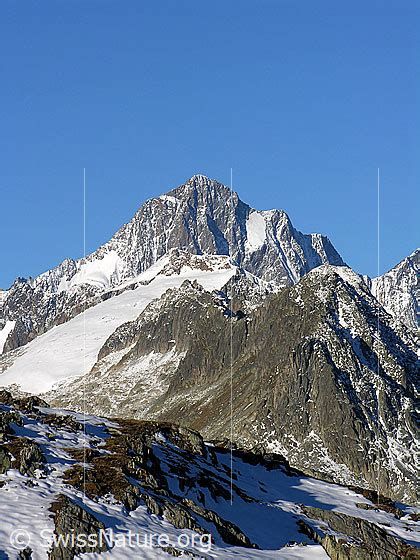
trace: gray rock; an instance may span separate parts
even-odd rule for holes
[[[418,249],[386,273],[372,280],[372,292],[384,308],[397,320],[405,324],[419,334],[420,324],[420,249]]]
[[[63,538],[59,545],[53,547],[48,556],[50,560],[71,560],[75,557],[83,553],[97,553],[104,552],[108,549],[104,538],[100,538],[101,533],[105,532],[105,525],[83,507],[71,500],[66,496],[60,495],[50,508],[54,516],[55,532],[57,536],[63,535]],[[92,541],[88,544],[84,543],[86,534],[92,536]],[[67,545],[63,541],[67,535],[74,536],[74,538],[68,540]],[[83,537],[83,540],[78,540],[78,537]]]
[[[11,467],[11,459],[10,455],[4,448],[0,446],[0,474],[5,474]]]
[[[370,488],[377,487],[378,460],[381,465],[380,492],[395,499],[412,502],[416,500],[416,438],[414,396],[418,380],[414,341],[408,329],[396,329],[389,316],[380,309],[380,343],[377,342],[377,303],[363,279],[344,267],[320,267],[307,275],[296,285],[266,298],[262,304],[242,314],[237,311],[231,319],[229,300],[186,283],[180,290],[170,291],[147,308],[136,321],[120,326],[108,340],[99,354],[100,360],[90,374],[68,386],[64,394],[50,395],[58,406],[78,407],[82,386],[92,394],[88,407],[89,412],[140,417],[179,422],[204,434],[207,439],[230,438],[230,381],[232,356],[233,394],[233,435],[236,442],[250,449],[258,446],[265,452],[275,451],[286,456],[293,466],[328,480]],[[139,360],[153,352],[171,356],[170,366],[134,376]],[[142,387],[155,375],[154,391],[146,392]],[[105,362],[117,351],[122,353],[117,361]],[[119,387],[125,387],[120,397]]]
[[[14,459],[11,465],[12,468],[18,469],[21,474],[32,477],[35,476],[36,471],[39,470],[43,471],[45,466],[45,458],[40,447],[36,442],[24,437],[13,437],[3,446]]]
[[[322,522],[322,529],[317,524],[316,528],[303,522],[301,529],[320,542],[332,560],[383,560],[408,559],[413,560],[420,558],[420,550],[413,547],[393,537],[380,527],[363,519],[332,511],[328,511],[312,507],[303,506],[302,511],[311,519]]]
[[[117,294],[109,289],[116,287],[124,280],[133,279],[172,249],[182,249],[194,254],[230,255],[242,268],[267,281],[274,281],[280,285],[292,284],[314,267],[327,263],[338,265],[345,264],[328,239],[320,234],[304,235],[295,229],[286,213],[280,210],[259,213],[241,201],[236,193],[232,194],[229,188],[202,175],[195,175],[189,181],[165,195],[146,201],[130,222],[121,227],[111,240],[86,258],[75,261],[68,258],[58,266],[33,279],[18,278],[8,291],[1,291],[0,306],[0,328],[8,321],[17,321],[7,339],[3,351],[7,352],[26,344],[52,327],[67,321],[85,309]],[[115,252],[120,260],[119,271],[111,276],[109,285],[101,286],[85,284],[70,285],[72,280],[83,265],[102,258],[111,252]],[[253,233],[247,225],[250,216],[254,216],[262,224],[261,243],[256,245],[252,241]]]

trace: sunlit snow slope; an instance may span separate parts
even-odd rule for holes
[[[22,540],[30,544],[32,560],[82,558],[101,560],[155,560],[178,557],[210,560],[328,560],[327,548],[338,552],[332,558],[372,559],[417,558],[419,540],[417,510],[409,506],[374,503],[358,490],[323,482],[291,470],[280,456],[265,456],[233,450],[232,457],[228,449],[206,444],[197,432],[166,423],[117,421],[45,407],[38,408],[32,398],[13,400],[7,391],[0,395],[0,416],[7,431],[2,433],[6,443],[0,445],[6,457],[14,459],[0,475],[0,558],[30,558],[16,549],[18,528]],[[69,545],[49,553],[53,535],[98,535],[100,525],[80,525],[80,518],[100,522],[109,539],[106,552]],[[160,545],[155,538],[142,546],[146,536],[166,535],[171,548]],[[133,540],[131,546],[121,538],[130,533],[142,537]],[[207,541],[192,540],[201,534],[209,535]],[[63,496],[73,509],[65,508]],[[26,462],[22,460],[22,448],[25,452]],[[233,485],[230,479],[230,468],[233,472]],[[31,413],[21,411],[32,407]]]
[[[236,268],[230,266],[226,257],[216,257],[217,261],[212,270],[202,270],[198,268],[183,267],[178,274],[165,275],[163,269],[170,262],[167,255],[137,279],[139,281],[148,281],[153,278],[149,284],[140,286],[133,290],[127,290],[87,310],[66,323],[53,328],[26,345],[22,353],[0,377],[0,386],[18,385],[22,391],[38,394],[50,390],[56,383],[65,381],[88,372],[95,363],[100,349],[106,340],[119,325],[135,319],[153,299],[160,297],[168,288],[178,287],[186,280],[197,280],[207,291],[221,288],[235,272]]]

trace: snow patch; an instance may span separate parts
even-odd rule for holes
[[[250,560],[327,560],[328,556],[322,546],[314,544],[300,532],[296,522],[299,518],[306,519],[301,509],[301,504],[348,515],[371,522],[389,534],[414,544],[419,542],[418,523],[408,518],[408,514],[416,510],[399,503],[405,517],[398,519],[391,513],[376,509],[371,501],[348,488],[302,475],[291,476],[281,469],[268,470],[264,465],[252,465],[234,456],[231,464],[229,455],[216,450],[217,462],[197,456],[187,465],[188,455],[184,455],[160,432],[156,432],[154,452],[159,459],[159,466],[172,491],[195,502],[203,500],[206,508],[240,527],[260,549],[250,549],[226,544],[216,537],[210,549],[202,557],[198,548],[191,547],[198,557],[210,560],[236,560],[240,558]],[[41,409],[42,413],[71,415],[85,426],[84,431],[71,432],[22,416],[24,426],[16,426],[16,436],[29,436],[40,445],[48,461],[48,475],[30,478],[13,469],[0,476],[0,549],[7,557],[16,558],[17,551],[11,544],[10,537],[17,528],[26,531],[29,537],[34,559],[42,560],[48,557],[44,535],[50,536],[55,527],[49,508],[59,494],[64,494],[77,503],[83,502],[86,509],[114,530],[114,535],[153,535],[166,534],[171,543],[176,543],[180,533],[192,535],[191,531],[178,529],[162,518],[148,513],[145,506],[141,505],[128,514],[124,507],[110,496],[101,497],[94,501],[75,488],[64,484],[62,475],[74,463],[67,449],[81,449],[85,446],[103,453],[102,447],[108,435],[104,427],[117,425],[103,418],[57,409]],[[115,546],[103,554],[93,553],[85,557],[97,560],[128,560],[135,558],[154,560],[173,557],[156,547],[135,548],[128,546]],[[218,477],[219,483],[229,487],[228,472],[232,465],[235,476],[235,485],[249,500],[242,499],[235,493],[235,508],[222,496],[215,497],[201,481],[204,474]],[[196,482],[194,486],[181,489],[178,465],[187,471]],[[360,509],[359,504],[366,504],[369,509]]]
[[[163,195],[159,196],[159,199],[163,201],[168,202],[171,204],[175,204],[175,205],[179,203],[179,201],[176,197],[167,195]]]
[[[246,222],[247,239],[246,244],[246,250],[250,252],[254,252],[264,245],[266,238],[266,222],[263,214],[259,212],[255,211],[250,213]]]
[[[13,364],[0,375],[0,386],[19,385],[23,391],[35,394],[43,393],[51,390],[56,383],[66,381],[89,372],[97,360],[98,353],[109,336],[122,324],[136,319],[150,302],[160,297],[170,288],[178,288],[185,280],[196,281],[206,290],[221,289],[236,272],[235,266],[218,270],[187,270],[172,276],[157,275],[149,284],[140,286],[133,290],[128,290],[119,295],[102,302],[80,314],[64,324],[54,327],[25,346],[22,354],[18,356]],[[161,263],[156,263],[156,271],[163,268]],[[163,262],[167,263],[167,258],[163,256]]]
[[[13,331],[14,327],[15,327],[16,321],[7,321],[5,325],[1,331],[0,332],[0,355],[3,351],[4,347],[5,344],[9,334]]]
[[[75,286],[83,284],[87,284],[95,286],[99,288],[106,289],[110,287],[113,279],[119,280],[124,265],[121,259],[115,251],[111,251],[102,258],[86,262],[80,266],[79,270],[70,280],[62,279],[59,284],[58,291],[67,291]]]

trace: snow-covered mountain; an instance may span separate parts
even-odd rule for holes
[[[230,438],[230,382],[233,375],[233,438],[246,448],[261,447],[283,453],[294,466],[337,482],[372,487],[377,483],[377,461],[379,452],[382,472],[380,483],[383,492],[397,499],[416,501],[416,459],[419,448],[416,442],[415,396],[418,385],[415,345],[411,332],[402,325],[397,328],[390,316],[381,308],[379,340],[377,333],[378,305],[363,279],[348,268],[325,265],[312,271],[293,286],[270,295],[268,289],[254,306],[242,306],[244,282],[252,292],[252,276],[244,279],[237,270],[225,286],[213,293],[187,281],[150,302],[135,319],[120,325],[92,355],[87,374],[74,380],[68,376],[43,396],[58,406],[81,410],[83,406],[91,413],[177,422],[181,417],[183,424],[198,430],[211,439]],[[56,329],[63,331],[56,342],[48,342],[49,332],[27,346],[27,350],[0,378],[0,382],[19,383],[26,390],[51,384],[51,380],[36,363],[43,343],[46,355],[63,353],[71,338],[64,333],[77,319]],[[125,293],[106,303],[117,305]],[[35,366],[36,382],[31,379],[31,370]]]
[[[96,362],[99,351],[108,338],[120,325],[137,318],[151,301],[160,297],[167,289],[179,287],[185,280],[198,281],[206,290],[220,289],[236,271],[227,257],[193,255],[173,250],[137,278],[135,283],[130,284],[130,288],[118,291],[110,297],[64,323],[53,328],[13,352],[7,353],[0,357],[0,371],[5,371],[0,377],[0,385],[5,386],[16,384],[24,391],[36,394],[48,391],[57,383],[88,373]]]
[[[172,424],[126,420],[113,420],[49,408],[47,404],[33,397],[18,399],[0,390],[0,553],[4,558],[24,560],[71,560],[89,554],[89,558],[125,560],[136,558],[151,560],[179,557],[206,560],[320,560],[350,558],[391,560],[418,558],[419,523],[415,508],[392,502],[374,493],[320,481],[292,469],[280,455],[252,453],[235,448],[233,454],[216,442],[206,444],[198,433]]]
[[[238,195],[225,186],[202,175],[195,175],[183,185],[160,197],[147,201],[130,222],[121,228],[112,239],[94,254],[93,258],[112,252],[119,257],[115,265],[115,274],[120,277],[133,277],[153,264],[171,248],[184,248],[193,254],[212,254],[229,255],[240,266],[265,280],[273,280],[280,284],[287,285],[293,283],[314,267],[327,263],[341,265],[342,260],[327,238],[318,234],[304,236],[293,227],[286,213],[280,210],[258,211],[251,208],[239,199]]]
[[[419,248],[388,272],[372,280],[372,292],[384,308],[397,320],[405,324],[417,332],[419,332],[420,324],[419,320],[420,308],[420,250]]]
[[[370,281],[350,271],[326,237],[299,233],[282,210],[254,211],[226,187],[198,174],[181,186],[160,197],[147,201],[110,241],[84,259],[66,262],[32,280],[18,279],[8,291],[0,295],[0,385],[42,396],[57,406],[89,411],[98,415],[177,422],[202,432],[207,439],[230,438],[230,384],[233,375],[233,437],[242,447],[280,452],[296,467],[329,480],[371,488],[377,484],[378,463],[381,468],[380,484],[382,492],[396,499],[415,500],[417,437],[415,418],[415,396],[419,385],[411,318],[418,302],[418,252],[381,278]]]
[[[115,293],[115,288],[137,278],[172,249],[182,249],[196,255],[229,255],[238,266],[264,280],[274,282],[280,286],[293,284],[314,267],[324,264],[343,265],[343,261],[328,239],[320,234],[304,235],[295,229],[286,213],[280,210],[258,211],[251,208],[227,187],[202,175],[195,175],[186,183],[164,195],[145,202],[130,222],[121,227],[111,240],[86,258],[76,261],[68,259],[55,268],[31,280],[18,279],[7,292],[3,292],[0,301],[0,327],[6,328],[0,341],[0,353],[19,347],[56,325],[64,322],[91,306]]]

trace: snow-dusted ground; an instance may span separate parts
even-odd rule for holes
[[[72,487],[64,486],[62,480],[63,472],[75,463],[63,449],[83,447],[84,437],[83,433],[74,433],[42,424],[24,416],[24,427],[13,426],[17,435],[31,438],[39,444],[47,458],[49,467],[48,476],[40,475],[34,479],[35,486],[27,486],[28,478],[13,469],[4,475],[0,475],[0,481],[7,482],[0,490],[0,557],[2,552],[16,558],[17,550],[11,542],[15,531],[21,531],[19,538],[25,540],[33,550],[33,560],[46,560],[54,525],[49,508],[58,494],[65,494],[95,515],[96,518],[104,522],[107,529],[112,529],[112,535],[116,543],[121,542],[120,535],[127,535],[131,532],[142,537],[140,548],[116,545],[109,552],[98,554],[81,554],[79,558],[130,560],[137,558],[148,560],[154,560],[173,557],[159,548],[143,545],[143,537],[155,535],[167,535],[172,544],[177,545],[180,535],[194,536],[193,531],[177,529],[163,519],[148,513],[145,506],[140,506],[128,515],[121,504],[115,502],[111,497],[94,502]],[[319,545],[298,546],[279,550],[267,550],[255,551],[237,547],[229,547],[220,541],[208,550],[197,545],[195,552],[209,560],[268,559],[324,560],[328,557]],[[113,423],[91,416],[86,416],[86,423],[83,414],[70,413],[79,421],[86,424],[86,441],[88,446],[101,444],[101,439],[107,437],[102,426]],[[69,411],[45,409],[45,412],[69,414]]]
[[[305,518],[300,509],[301,504],[327,509],[365,519],[382,527],[389,533],[413,543],[420,543],[420,535],[415,532],[419,524],[407,518],[412,509],[401,506],[406,516],[399,520],[391,514],[378,510],[365,510],[356,507],[357,502],[372,506],[371,502],[347,488],[302,476],[289,476],[279,469],[269,470],[260,465],[252,465],[234,457],[235,486],[252,499],[245,500],[235,493],[232,507],[230,500],[220,496],[215,500],[205,485],[180,488],[178,475],[174,470],[174,464],[181,464],[183,469],[212,473],[229,484],[230,455],[217,452],[219,467],[204,458],[195,456],[190,465],[187,455],[158,435],[154,451],[160,461],[160,466],[168,481],[170,489],[177,495],[197,501],[199,492],[207,508],[239,526],[261,550],[255,550],[227,545],[218,537],[209,549],[203,550],[198,546],[193,550],[207,560],[275,560],[279,559],[298,560],[323,560],[329,558],[322,547],[311,543],[297,530],[296,519]],[[28,478],[13,470],[0,476],[0,481],[5,483],[0,489],[0,551],[16,558],[17,551],[9,541],[13,531],[21,530],[34,552],[33,560],[47,559],[48,538],[55,527],[48,508],[58,494],[65,494],[88,510],[112,530],[115,542],[121,542],[119,536],[126,535],[130,531],[143,537],[155,534],[168,535],[170,542],[176,545],[181,534],[193,536],[191,531],[177,529],[162,518],[149,514],[143,505],[129,513],[110,496],[93,501],[71,486],[63,486],[62,475],[74,462],[66,452],[65,448],[82,448],[83,442],[100,450],[106,435],[104,426],[113,424],[107,420],[61,410],[45,409],[47,413],[71,414],[86,426],[86,441],[82,432],[70,432],[43,424],[39,421],[23,416],[24,427],[13,426],[18,435],[31,438],[39,444],[48,461],[48,473],[39,475],[33,479],[33,485],[27,485]],[[128,560],[134,558],[153,560],[172,557],[160,549],[149,546],[144,547],[115,546],[106,553],[78,556],[97,559]],[[303,545],[284,546],[291,541],[307,543]]]
[[[151,301],[159,297],[169,288],[179,287],[185,280],[196,280],[207,290],[220,289],[235,272],[235,268],[230,266],[226,268],[226,258],[221,262],[222,266],[211,271],[183,267],[180,273],[168,276],[160,273],[168,263],[168,258],[164,257],[136,280],[145,282],[153,278],[149,284],[140,286],[133,290],[127,290],[89,309],[65,323],[55,327],[26,345],[22,353],[15,361],[0,377],[0,386],[18,385],[22,391],[37,394],[47,392],[58,382],[71,379],[88,372],[96,362],[98,353],[103,344],[118,326],[137,317]]]

